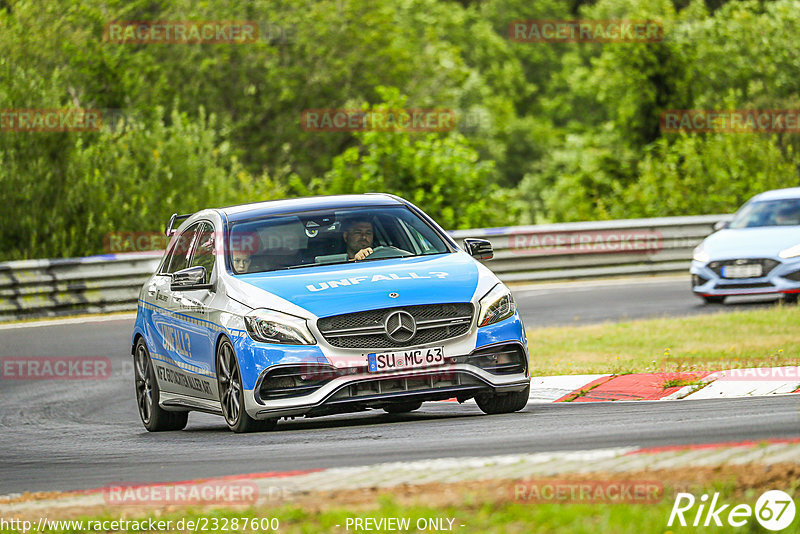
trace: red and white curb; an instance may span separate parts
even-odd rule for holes
[[[617,375],[606,374],[535,377],[531,379],[530,403],[628,401],[694,399],[729,398],[762,396],[800,393],[800,367],[779,367],[771,368],[732,369],[714,372],[707,371],[648,373]]]
[[[403,485],[416,485],[430,483],[452,483],[483,480],[516,480],[572,474],[612,473],[647,471],[659,469],[710,466],[725,464],[756,464],[794,463],[800,465],[800,438],[648,448],[622,447],[584,451],[564,451],[482,457],[448,458],[304,471],[259,473],[171,483],[166,485],[197,485],[247,483],[257,487],[257,499],[250,504],[261,505],[274,504],[313,491],[337,491],[376,488],[386,489]],[[126,506],[108,502],[108,488],[98,488],[93,490],[63,493],[19,502],[7,502],[12,496],[0,497],[0,514],[7,517],[16,515],[49,512],[59,509]],[[135,485],[141,494],[143,490],[163,491],[165,484]]]

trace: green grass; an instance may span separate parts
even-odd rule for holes
[[[674,387],[681,387],[693,385],[696,386],[700,386],[704,384],[703,380],[699,379],[684,379],[678,378],[676,379],[670,379],[665,381],[662,385],[663,389],[668,389]]]
[[[454,519],[452,532],[467,533],[502,532],[572,534],[640,534],[672,532],[761,532],[752,516],[745,528],[733,528],[726,524],[727,512],[721,515],[724,527],[696,528],[691,526],[697,506],[685,514],[690,526],[680,527],[677,523],[668,529],[667,523],[673,504],[674,491],[670,490],[662,500],[654,504],[593,504],[535,503],[506,500],[498,503],[479,503],[469,494],[463,494],[460,505],[437,508],[419,505],[400,505],[389,495],[379,496],[370,508],[357,511],[342,508],[304,509],[294,506],[278,508],[253,508],[241,511],[227,510],[190,510],[179,512],[159,513],[157,519],[163,521],[170,520],[174,526],[179,520],[215,525],[231,524],[232,518],[278,518],[280,533],[357,532],[352,526],[346,529],[348,519],[359,518],[409,518],[412,528],[396,532],[419,532],[414,525],[423,518],[450,519]],[[754,505],[760,493],[749,490],[735,493],[735,483],[715,483],[705,490],[691,492],[698,498],[702,492],[720,491],[720,504],[726,503]],[[82,518],[86,520],[119,520],[119,514]],[[800,513],[792,524],[785,532],[797,532],[800,527]],[[227,532],[255,532],[241,527]],[[77,532],[66,529],[49,531],[55,533]],[[129,520],[142,519],[150,516],[128,517]],[[219,528],[205,531],[223,531]],[[17,532],[11,529],[0,532]]]
[[[793,305],[780,305],[766,309],[727,312],[689,317],[651,319],[594,325],[551,327],[528,329],[528,340],[533,374],[537,376],[592,373],[684,372],[749,367],[769,367],[787,365],[800,365],[800,307]]]

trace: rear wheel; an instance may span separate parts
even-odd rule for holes
[[[407,402],[390,404],[383,408],[387,413],[394,414],[406,413],[411,412],[420,408],[422,404],[422,402],[411,401],[413,402]]]
[[[136,396],[140,417],[146,429],[151,432],[177,430],[181,430],[186,426],[188,419],[188,411],[167,411],[159,406],[159,400],[160,394],[149,352],[143,339],[139,338],[136,344],[134,352],[134,365]]]
[[[238,433],[265,431],[273,429],[277,423],[277,419],[257,420],[249,416],[244,408],[244,391],[242,385],[241,374],[237,359],[232,345],[228,339],[224,338],[220,343],[217,350],[217,369],[218,387],[222,412],[227,424],[232,431]]]
[[[522,409],[526,406],[529,399],[530,385],[527,385],[523,391],[499,394],[482,394],[475,397],[475,400],[479,408],[486,414],[493,414],[510,413],[518,411]]]
[[[725,297],[726,296],[709,296],[705,295],[707,296],[702,296],[702,297],[706,304],[720,304],[724,303]]]

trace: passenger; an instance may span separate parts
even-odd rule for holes
[[[354,219],[345,223],[344,228],[343,237],[347,249],[348,259],[353,260],[362,260],[373,253],[372,245],[373,243],[373,227],[371,222],[366,219]]]
[[[247,273],[249,270],[251,262],[251,256],[249,251],[243,250],[233,250],[232,253],[232,262],[234,270],[237,274]]]

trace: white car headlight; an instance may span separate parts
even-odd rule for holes
[[[480,314],[478,320],[478,326],[481,327],[490,325],[511,317],[516,312],[516,305],[510,291],[504,284],[500,283],[495,286],[479,301],[480,307]]]
[[[792,258],[800,256],[800,244],[799,244],[783,250],[778,254],[780,258],[789,259],[787,258]]]
[[[704,251],[703,243],[695,248],[693,254],[693,260],[703,263],[706,263],[710,261],[710,255]]]
[[[273,310],[263,309],[258,309],[249,313],[244,317],[247,330],[251,338],[257,341],[271,343],[301,345],[309,345],[316,344],[316,340],[307,325],[304,319]]]

